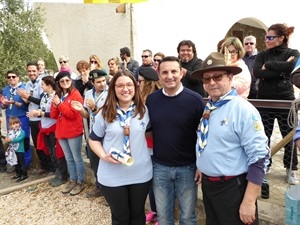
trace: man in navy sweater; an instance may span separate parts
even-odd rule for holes
[[[181,82],[183,71],[179,59],[175,57],[164,57],[158,66],[160,83],[162,84],[163,88],[148,96],[146,104],[149,110],[153,140],[153,154],[152,158],[153,164],[153,187],[157,210],[159,224],[174,224],[174,217],[173,213],[175,198],[178,198],[180,210],[180,224],[196,225],[196,215],[197,185],[199,176],[196,172],[196,157],[195,148],[197,136],[196,131],[205,106],[203,99],[199,94],[184,87]]]

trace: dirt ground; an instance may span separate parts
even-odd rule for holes
[[[59,187],[51,187],[46,180],[45,182],[28,186],[18,191],[15,191],[5,195],[0,196],[0,206],[1,210],[0,223],[2,225],[38,225],[42,224],[53,225],[70,224],[74,225],[78,224],[83,225],[96,224],[107,225],[111,224],[109,207],[106,206],[106,202],[103,197],[91,199],[85,197],[86,193],[92,187],[86,187],[83,192],[76,196],[71,196],[68,194],[62,194],[61,192],[63,185]],[[15,174],[0,173],[0,177],[1,183],[6,181],[11,184],[11,186],[5,188],[19,187],[16,185],[25,185],[23,184],[18,184],[10,178]],[[35,177],[31,176],[32,177],[25,182],[33,181]]]
[[[111,219],[110,210],[104,198],[105,197],[93,198],[86,198],[86,193],[93,188],[90,186],[86,186],[82,193],[76,196],[71,196],[68,194],[62,194],[61,191],[64,185],[57,187],[51,187],[45,179],[49,179],[52,177],[42,176],[36,176],[31,174],[29,170],[29,178],[22,182],[18,183],[14,180],[11,179],[14,173],[0,173],[0,207],[1,211],[0,216],[0,225],[48,225],[90,225],[92,224],[107,225],[111,224]],[[27,186],[26,184],[33,183],[40,180],[44,180],[44,182]],[[16,189],[17,190],[3,195],[3,191]],[[19,186],[26,186],[18,191]],[[153,225],[151,222],[149,225]]]

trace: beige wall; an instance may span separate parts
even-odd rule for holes
[[[70,60],[70,64],[73,71],[77,73],[76,64],[80,59],[88,59],[89,55],[93,54],[97,54],[102,61],[104,68],[108,70],[107,63],[108,59],[114,57],[119,56],[119,49],[126,46],[130,47],[130,17],[129,13],[116,13],[115,10],[117,5],[113,4],[74,4],[52,3],[36,3],[35,8],[39,6],[45,9],[45,32],[48,38],[52,50],[56,59],[61,55],[69,56]]]
[[[116,13],[115,9],[120,4],[88,4],[78,3],[74,4],[58,3],[40,3],[41,7],[46,8],[46,30],[55,58],[63,54],[70,56],[70,64],[74,70],[77,61],[81,59],[87,59],[89,55],[94,53],[100,56],[106,69],[108,59],[118,55],[121,47],[128,46],[133,50],[135,59],[141,63],[141,54],[143,49],[151,49],[154,53],[161,51],[167,55],[177,55],[176,48],[179,42],[184,39],[191,39],[196,45],[199,58],[205,59],[209,53],[216,50],[217,43],[224,37],[233,25],[241,20],[256,24],[261,29],[265,29],[275,23],[286,23],[291,26],[295,26],[295,31],[290,41],[290,47],[300,49],[300,15],[297,7],[292,6],[293,1],[287,0],[286,4],[287,10],[282,10],[282,4],[272,4],[259,0],[254,0],[243,6],[239,0],[233,0],[229,3],[222,0],[210,1],[188,0],[149,0],[147,2],[132,4],[133,12],[133,18],[131,22],[130,4],[126,4],[127,13]]]

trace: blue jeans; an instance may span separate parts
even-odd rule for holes
[[[79,182],[77,183],[82,183],[84,180],[84,163],[83,158],[81,153],[82,143],[82,137],[81,135],[79,136],[74,138],[64,139],[59,139],[59,142],[63,150],[67,164],[70,176],[70,180],[75,181]]]
[[[175,198],[177,197],[180,209],[180,225],[197,225],[196,213],[197,191],[197,185],[194,179],[196,168],[195,164],[186,166],[176,167],[170,167],[161,165],[153,162],[153,188],[158,218],[159,225],[174,225],[174,216]]]

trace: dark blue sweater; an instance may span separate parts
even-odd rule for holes
[[[196,135],[196,131],[205,106],[203,99],[199,94],[188,89],[184,88],[182,92],[172,98],[164,95],[161,90],[156,91],[148,96],[146,104],[149,110],[151,125],[151,129],[153,133],[153,144],[154,144],[152,161],[167,166],[183,166],[196,163],[196,153],[195,148],[197,136]]]

